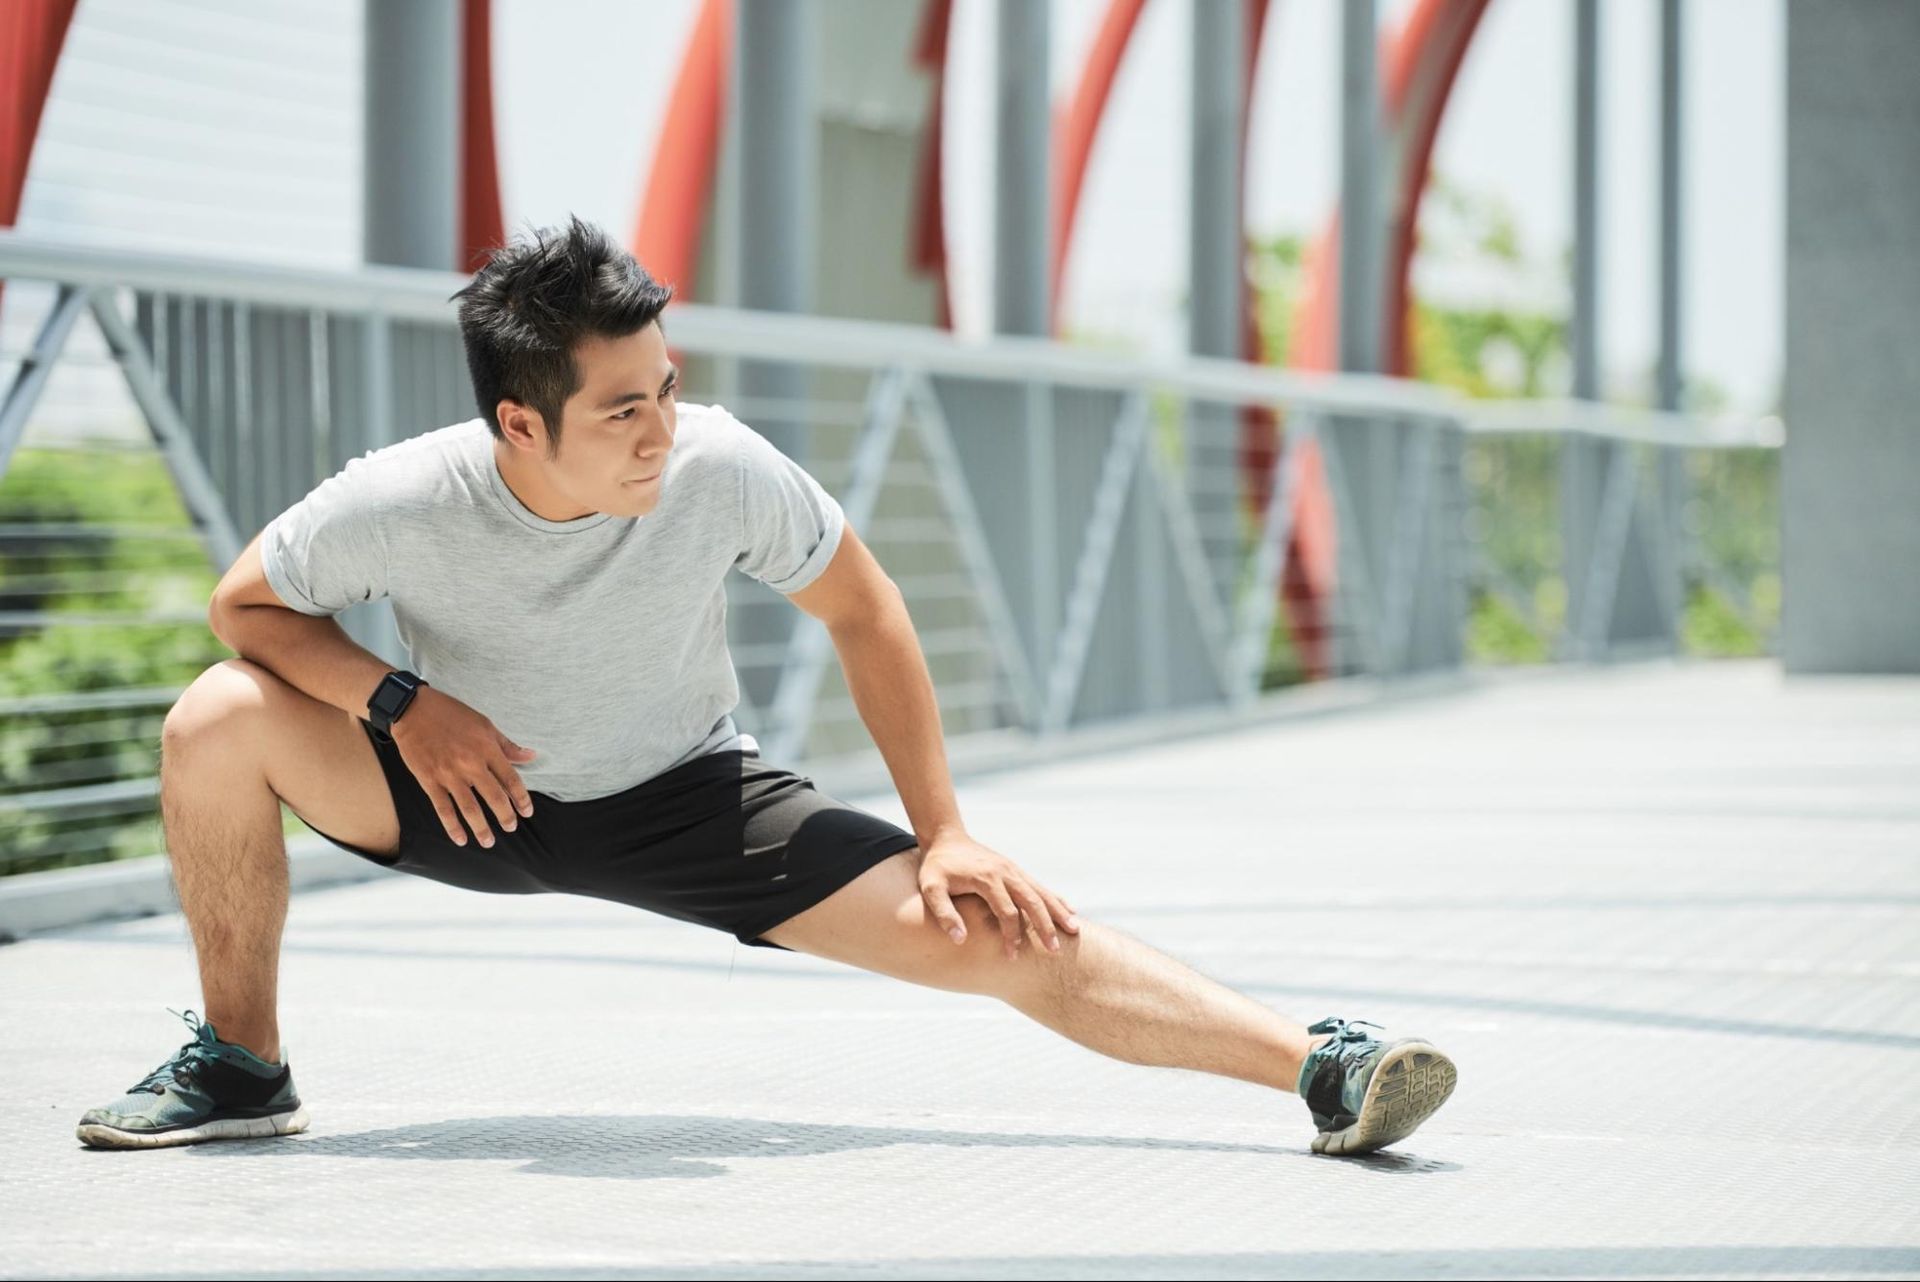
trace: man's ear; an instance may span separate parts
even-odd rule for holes
[[[511,443],[517,446],[524,442],[542,446],[545,439],[545,425],[539,412],[513,399],[503,398],[496,407],[496,416],[500,424],[503,436]]]

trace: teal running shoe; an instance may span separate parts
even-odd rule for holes
[[[1443,1104],[1455,1088],[1458,1073],[1452,1061],[1429,1042],[1415,1038],[1388,1039],[1379,1025],[1330,1017],[1308,1028],[1310,1035],[1332,1034],[1330,1039],[1307,1054],[1296,1089],[1308,1106],[1318,1131],[1311,1148],[1316,1153],[1348,1155],[1374,1151],[1408,1136]]]
[[[240,1046],[218,1040],[213,1026],[193,1012],[169,1011],[187,1022],[195,1037],[114,1103],[86,1111],[76,1129],[77,1138],[88,1147],[141,1148],[190,1144],[210,1140],[271,1136],[304,1131],[309,1116],[295,1091],[287,1064],[268,1064]]]

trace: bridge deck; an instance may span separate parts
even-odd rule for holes
[[[1784,680],[1770,664],[1716,664],[1505,677],[1463,693],[963,781],[961,801],[974,834],[1074,896],[1080,908],[1305,1021],[1338,1012],[1437,1039],[1461,1066],[1457,1096],[1410,1141],[1371,1160],[1319,1159],[1299,1101],[1238,1082],[1106,1060],[987,1000],[918,989],[590,900],[487,898],[400,876],[295,898],[283,965],[283,1030],[315,1123],[305,1137],[140,1153],[86,1152],[71,1136],[78,1113],[129,1085],[185,1036],[163,1007],[196,1005],[197,981],[179,917],[70,930],[0,949],[0,1012],[5,1018],[0,1271],[10,1275],[403,1274],[902,1277],[1920,1274],[1920,680]]]

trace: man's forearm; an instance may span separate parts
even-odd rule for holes
[[[832,631],[833,641],[856,708],[882,754],[922,848],[944,833],[964,832],[947,764],[934,686],[905,603],[896,597],[858,624],[844,625]]]
[[[231,606],[213,617],[216,636],[240,656],[261,665],[310,696],[364,718],[370,714],[367,702],[388,672],[393,670],[390,664],[352,640],[333,617],[308,615],[271,605]]]

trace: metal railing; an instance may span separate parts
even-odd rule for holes
[[[665,319],[689,400],[721,402],[805,465],[832,493],[905,593],[933,673],[947,734],[1044,740],[1092,722],[1244,707],[1274,685],[1325,674],[1390,677],[1484,658],[1489,618],[1534,639],[1540,658],[1592,660],[1682,647],[1691,599],[1709,590],[1754,615],[1767,551],[1730,573],[1703,532],[1729,457],[1772,459],[1783,433],[1777,421],[1710,421],[1582,403],[1475,403],[1426,385],[1370,376],[1312,376],[1218,360],[1142,359],[1018,338],[971,344],[922,328],[675,305]],[[129,814],[152,810],[158,719],[199,665],[226,653],[204,633],[204,590],[262,525],[356,455],[475,414],[449,296],[465,277],[388,269],[333,274],[73,249],[0,234],[0,274],[9,295],[39,287],[49,297],[0,410],[0,677],[23,639],[139,623],[199,639],[151,689],[0,689],[0,871],[115,849]],[[174,528],[113,531],[117,518],[10,517],[10,471],[35,406],[83,317],[99,328],[181,505]],[[774,760],[816,759],[871,750],[823,629],[760,584],[731,577],[728,633],[744,696],[736,716]],[[393,663],[405,663],[385,602],[346,612],[348,632]],[[143,549],[139,585],[86,549]],[[178,574],[197,567],[203,595],[182,602]],[[1297,516],[1318,496],[1327,520],[1298,524]]]

